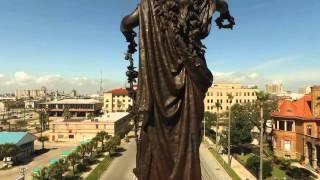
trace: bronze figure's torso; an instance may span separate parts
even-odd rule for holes
[[[140,59],[139,64],[138,87],[134,101],[142,126],[138,143],[137,164],[135,174],[139,180],[201,180],[201,173],[199,155],[199,148],[201,141],[201,133],[200,126],[203,116],[204,109],[203,100],[207,91],[213,81],[213,77],[206,64],[204,56],[205,48],[201,42],[210,32],[212,14],[217,10],[232,20],[224,1],[204,0],[195,0],[191,2],[187,0],[180,1],[170,0],[142,0],[137,9],[130,15],[123,19],[121,29],[129,43],[129,52],[134,53],[135,44],[133,28],[139,25],[139,53]]]

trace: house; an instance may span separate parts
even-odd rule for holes
[[[297,159],[304,160],[304,163],[310,165],[316,170],[320,164],[320,114],[320,86],[313,86],[310,94],[306,95],[299,99],[295,101],[285,100],[279,102],[279,110],[271,115],[273,122],[273,143],[274,151],[276,156],[291,159]]]
[[[19,153],[15,156],[16,160],[21,160],[31,158],[34,151],[34,142],[37,138],[37,137],[30,133],[26,132],[9,132],[3,131],[5,132],[0,132],[0,145],[9,144],[13,144],[18,146],[20,150]]]

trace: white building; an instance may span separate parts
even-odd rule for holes
[[[35,109],[37,106],[39,102],[40,101],[34,100],[27,100],[23,102],[25,103],[25,109]]]

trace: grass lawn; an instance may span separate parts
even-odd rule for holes
[[[112,157],[108,156],[106,157],[105,157],[103,161],[93,170],[85,180],[96,180],[100,178],[101,176],[107,169],[111,163],[113,159]]]
[[[273,180],[274,178],[279,179],[281,179],[285,177],[288,178],[288,175],[287,177],[285,171],[281,170],[279,166],[278,165],[273,163],[272,166],[272,177],[265,178],[268,180]],[[241,164],[245,165],[247,161],[250,157],[254,156],[254,154],[252,153],[248,153],[250,154],[242,155],[244,156],[238,155],[237,158],[241,163]]]

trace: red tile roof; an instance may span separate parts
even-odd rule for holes
[[[107,92],[107,93],[111,93],[115,95],[128,95],[128,91],[126,89],[120,88],[118,89],[114,89]]]
[[[272,113],[272,116],[275,117],[294,118],[298,119],[309,120],[313,119],[313,117],[311,107],[311,95],[306,95],[300,99],[296,101],[282,100],[284,101],[279,102],[279,112],[276,112]]]

